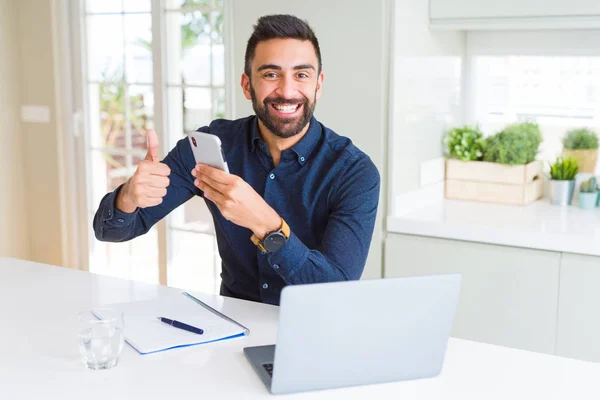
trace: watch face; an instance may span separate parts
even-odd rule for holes
[[[284,246],[286,242],[286,238],[281,232],[275,232],[268,235],[263,241],[263,245],[265,249],[269,252],[274,252],[280,250]]]

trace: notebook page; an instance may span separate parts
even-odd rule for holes
[[[214,341],[244,334],[244,328],[222,318],[183,295],[177,295],[157,298],[151,300],[114,304],[106,306],[124,312],[124,333],[126,341],[139,352],[143,354],[164,350],[171,348]],[[160,321],[156,317],[163,317],[176,320],[204,330],[202,335],[197,334],[173,327]]]

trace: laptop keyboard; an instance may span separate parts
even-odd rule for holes
[[[272,377],[273,368],[273,364],[271,363],[266,363],[268,364],[263,364],[263,366],[269,375]]]

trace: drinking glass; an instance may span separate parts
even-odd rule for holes
[[[101,369],[109,369],[117,365],[119,357],[124,344],[124,318],[122,312],[108,308],[95,308],[82,311],[77,315],[78,323],[78,328],[79,348],[85,364],[88,368],[96,370]]]

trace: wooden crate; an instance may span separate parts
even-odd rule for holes
[[[569,156],[573,158],[578,161],[579,167],[579,173],[594,173],[595,171],[598,158],[598,149],[581,149],[575,150],[563,149],[563,156]]]
[[[526,165],[510,166],[501,164],[478,161],[467,162],[456,160],[446,160],[445,196],[449,199],[469,200],[483,202],[517,205],[529,204],[543,196],[543,181],[542,170],[543,166],[541,161],[535,161]]]

